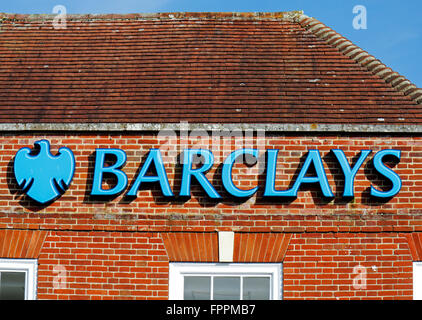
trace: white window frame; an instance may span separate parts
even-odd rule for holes
[[[36,259],[0,259],[0,272],[24,272],[26,276],[25,277],[25,300],[36,300],[37,274],[37,266],[38,264]]]
[[[422,300],[422,262],[418,261],[420,262],[413,262],[413,299],[416,300]]]
[[[270,300],[278,300],[282,299],[282,267],[281,263],[170,263],[169,268],[169,300],[183,300],[184,296],[184,276],[211,276],[215,275],[222,276],[270,276],[272,280],[270,284]]]

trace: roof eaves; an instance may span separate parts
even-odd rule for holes
[[[419,88],[403,76],[389,68],[377,59],[339,34],[316,19],[303,14],[298,14],[294,17],[296,22],[320,39],[325,41],[330,45],[338,49],[342,53],[355,61],[361,66],[391,85],[394,89],[402,93],[407,96],[413,101],[418,104],[422,104],[422,89]]]

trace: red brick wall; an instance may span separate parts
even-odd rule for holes
[[[158,233],[106,232],[84,232],[54,231],[49,233],[39,258],[37,299],[160,299],[167,298],[168,292],[168,260],[161,238]]]
[[[169,259],[160,233],[51,231],[48,235],[39,258],[38,285],[38,299],[166,299],[168,295],[168,273]],[[283,299],[412,299],[412,258],[404,234],[380,233],[357,234],[353,233],[311,233],[309,234],[295,234],[290,241],[283,263]],[[255,262],[253,254],[245,255],[244,262]]]
[[[222,157],[214,147],[215,163],[207,176],[223,197],[222,201],[211,201],[194,182],[191,199],[167,199],[163,197],[157,185],[144,187],[133,200],[121,195],[107,201],[89,196],[95,148],[120,148],[126,151],[128,159],[123,170],[127,173],[130,185],[149,148],[163,147],[163,140],[150,133],[129,135],[115,134],[93,135],[85,134],[63,135],[4,135],[0,137],[0,229],[40,229],[49,231],[39,258],[38,298],[166,298],[168,258],[160,236],[160,232],[211,232],[229,230],[237,232],[286,232],[294,234],[286,253],[284,298],[411,298],[411,275],[408,271],[412,260],[404,234],[422,231],[421,209],[422,205],[422,138],[416,137],[309,135],[267,135],[262,149],[280,149],[277,176],[277,188],[287,188],[307,150],[316,148],[320,150],[329,181],[336,198],[330,201],[323,199],[317,189],[305,186],[293,202],[262,198],[265,174],[258,173],[257,166],[236,165],[233,171],[237,185],[243,188],[261,187],[258,193],[250,199],[236,200],[225,193],[221,184],[221,163],[226,155],[238,148],[231,139],[217,145],[223,153]],[[43,138],[50,139],[53,155],[62,145],[72,148],[76,159],[76,170],[72,184],[64,195],[49,206],[38,207],[19,191],[13,177],[13,157],[20,147],[33,147],[33,142]],[[355,157],[361,149],[373,149],[370,160],[379,149],[398,149],[402,151],[401,160],[393,169],[402,177],[403,185],[400,193],[389,201],[375,201],[368,196],[368,189],[372,183],[378,187],[381,183],[367,160],[355,178],[355,199],[342,199],[342,174],[328,150],[342,148],[349,160]],[[351,289],[354,266],[360,263],[368,268],[368,289],[361,293]],[[171,187],[176,196],[179,190],[181,167],[177,165],[177,153],[168,159],[163,151]],[[54,286],[54,280],[63,265],[67,273],[68,285],[64,290]],[[202,141],[192,140],[185,146],[210,149],[211,139]],[[343,246],[352,246],[350,255],[343,254]],[[320,260],[328,259],[325,266],[320,266]],[[378,271],[372,271],[374,265]]]
[[[379,233],[374,234],[336,233],[313,233],[309,234],[296,234],[292,239],[283,264],[284,284],[283,293],[284,299],[412,299],[413,292],[412,275],[412,260],[406,239],[401,234]]]

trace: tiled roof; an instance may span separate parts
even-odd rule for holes
[[[79,123],[117,122],[134,123],[171,123],[185,121],[196,123],[299,123],[422,124],[422,91],[398,74],[318,21],[299,12],[281,13],[192,13],[112,15],[67,15],[66,29],[54,29],[53,16],[0,14],[0,123],[72,122]]]

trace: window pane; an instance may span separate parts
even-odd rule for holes
[[[0,272],[0,300],[25,300],[25,272]]]
[[[210,285],[211,277],[207,276],[184,276],[184,300],[210,300]]]
[[[270,300],[270,277],[243,277],[243,300]]]
[[[240,277],[219,277],[215,276],[214,279],[213,296],[214,300],[240,300]]]

